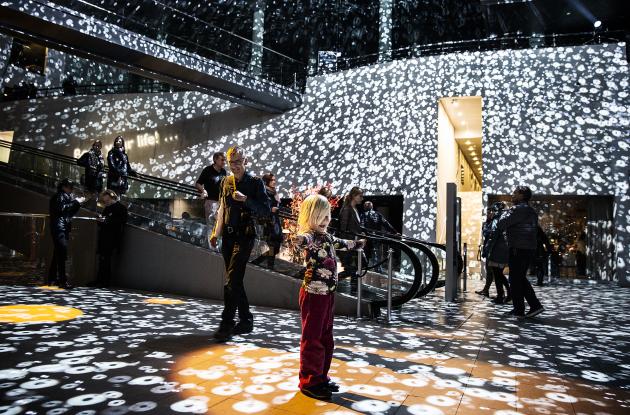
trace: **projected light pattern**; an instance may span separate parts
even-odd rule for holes
[[[29,411],[45,414],[80,413],[271,413],[275,410],[298,414],[347,412],[421,414],[486,413],[490,414],[577,413],[626,414],[630,409],[630,359],[626,352],[630,346],[630,334],[626,306],[630,294],[612,285],[554,285],[539,291],[547,310],[539,319],[520,322],[500,316],[508,308],[497,308],[476,296],[456,305],[445,305],[440,295],[421,301],[414,301],[391,327],[339,318],[335,322],[336,346],[331,375],[342,387],[331,403],[316,402],[297,392],[300,329],[298,312],[255,308],[256,331],[227,344],[214,344],[210,336],[220,319],[221,305],[188,298],[183,304],[149,304],[152,295],[100,289],[45,292],[30,287],[0,286],[0,305],[18,303],[43,304],[52,301],[82,309],[84,317],[62,323],[4,324],[0,330],[0,413],[25,413]]]
[[[483,96],[484,193],[508,194],[517,183],[528,183],[536,193],[615,195],[619,276],[629,273],[630,251],[620,251],[630,242],[628,184],[630,161],[628,74],[624,44],[455,54],[392,62],[311,79],[302,106],[278,116],[264,114],[196,93],[66,99],[3,104],[5,118],[0,127],[15,130],[14,140],[68,154],[88,149],[92,139],[101,138],[107,144],[119,132],[131,140],[130,159],[141,172],[192,184],[213,153],[237,142],[252,152],[252,170],[257,173],[267,170],[275,173],[284,196],[293,184],[303,189],[326,181],[343,193],[356,184],[375,194],[403,194],[405,233],[425,240],[434,238],[436,209],[437,99],[444,96]]]

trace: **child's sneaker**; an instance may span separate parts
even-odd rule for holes
[[[308,397],[319,400],[329,400],[332,398],[332,394],[331,390],[327,388],[328,383],[323,383],[307,388],[301,388],[301,392]]]
[[[328,381],[326,384],[327,389],[331,391],[332,392],[339,392],[340,388],[338,384],[331,380],[328,380]]]

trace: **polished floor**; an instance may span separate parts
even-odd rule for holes
[[[556,283],[538,290],[547,311],[536,319],[521,321],[502,316],[509,306],[498,307],[469,291],[458,304],[446,304],[438,294],[406,305],[391,325],[341,318],[335,320],[336,347],[331,376],[343,387],[330,403],[316,401],[302,395],[297,389],[300,329],[297,312],[256,307],[256,331],[226,344],[216,344],[210,337],[218,322],[221,305],[211,301],[120,290],[78,288],[68,291],[48,287],[13,284],[0,286],[0,414],[176,414],[180,413],[241,414],[328,414],[365,413],[388,414],[630,414],[630,290],[613,285]]]

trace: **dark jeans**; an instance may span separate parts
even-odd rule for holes
[[[586,255],[581,252],[577,251],[575,255],[576,259],[576,270],[577,276],[584,276],[586,275],[586,271],[587,259]]]
[[[497,293],[497,298],[501,299],[505,298],[505,294],[507,293],[507,297],[511,297],[511,292],[509,284],[507,279],[503,273],[504,268],[500,267],[487,267],[487,272],[491,274],[494,280]],[[505,286],[505,291],[503,290]]]
[[[64,284],[67,282],[66,269],[66,264],[68,249],[69,233],[52,233],[54,247],[53,256],[49,271],[47,283],[51,284],[55,282],[59,284]]]
[[[244,277],[248,260],[254,245],[254,238],[250,236],[245,237],[241,236],[224,235],[222,242],[222,253],[226,267],[227,275],[226,282],[224,286],[224,309],[222,313],[222,327],[233,327],[237,309],[240,322],[253,322],[253,317],[249,309],[249,305],[244,286]]]
[[[548,270],[548,257],[538,257],[536,260],[536,266],[537,284],[539,285],[543,285],[544,279],[544,277],[548,275],[547,268]]]
[[[536,254],[535,250],[511,248],[509,255],[509,270],[510,268],[509,279],[513,303],[516,315],[523,315],[525,311],[525,299],[532,310],[542,307],[530,283],[527,278],[527,271]]]
[[[494,280],[494,274],[489,265],[486,265],[486,277],[485,284],[482,290],[481,291],[485,293],[488,293],[491,286]]]
[[[111,281],[111,267],[113,252],[112,248],[106,247],[108,248],[102,249],[98,252],[98,265],[97,282],[101,285],[105,286],[109,286]]]

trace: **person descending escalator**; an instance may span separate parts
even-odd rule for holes
[[[358,210],[363,200],[363,190],[358,187],[353,187],[344,199],[343,205],[339,213],[340,233],[340,237],[348,239],[355,239],[363,233],[361,225],[361,216]],[[358,257],[356,251],[349,251],[340,255],[341,262],[344,268],[343,277],[350,277],[351,281],[351,292],[356,292],[358,282],[357,278],[358,264]]]
[[[113,146],[108,153],[107,159],[108,163],[107,188],[114,191],[119,197],[126,193],[129,187],[128,179],[129,175],[133,177],[138,176],[136,172],[131,166],[125,148],[124,138],[121,136],[116,136]]]
[[[83,176],[83,183],[85,190],[89,195],[88,199],[94,200],[94,203],[103,189],[104,160],[102,153],[102,144],[100,140],[95,140],[91,149],[85,153],[77,160],[77,164],[85,168],[85,172]]]

